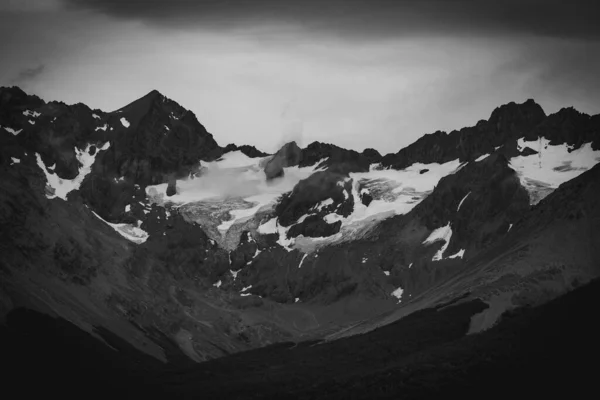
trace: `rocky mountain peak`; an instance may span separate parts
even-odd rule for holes
[[[266,163],[264,170],[268,181],[282,176],[284,172],[283,168],[298,165],[302,159],[302,151],[294,141],[284,144],[278,152]]]
[[[513,137],[522,135],[533,128],[543,120],[547,116],[541,106],[532,99],[529,99],[520,104],[513,102],[508,103],[497,108],[493,111],[488,121],[497,134],[502,133]]]
[[[17,86],[12,87],[0,87],[0,115],[5,113],[8,114],[9,109],[28,107],[41,107],[45,102],[35,95],[29,95]]]
[[[224,153],[236,151],[240,151],[247,156],[251,158],[264,157],[268,156],[269,154],[262,151],[258,149],[254,146],[247,145],[243,145],[239,146],[233,143],[231,143],[223,148]]]

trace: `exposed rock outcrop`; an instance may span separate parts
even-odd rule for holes
[[[302,158],[302,154],[301,149],[297,146],[296,142],[291,142],[286,144],[275,154],[272,157],[266,164],[264,168],[267,180],[271,180],[275,178],[283,176],[285,167],[289,167],[298,165]]]

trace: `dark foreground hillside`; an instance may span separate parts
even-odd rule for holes
[[[448,397],[485,399],[490,398],[534,396],[538,398],[566,395],[576,399],[583,396],[585,390],[597,390],[597,379],[600,332],[598,309],[600,305],[600,281],[594,281],[537,309],[524,309],[505,315],[498,325],[482,334],[465,336],[471,316],[488,307],[478,300],[452,304],[415,313],[395,323],[366,334],[327,343],[281,344],[191,366],[166,366],[137,352],[113,337],[104,334],[105,340],[120,351],[116,352],[64,320],[57,320],[31,311],[15,310],[9,316],[7,326],[1,327],[2,394],[14,393],[25,399],[38,394],[60,398],[88,398],[93,397],[134,398],[260,399],[273,398],[290,399],[362,399],[385,398],[403,399]]]

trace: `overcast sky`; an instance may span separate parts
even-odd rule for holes
[[[47,100],[58,100],[113,111],[155,89],[193,111],[220,143],[251,144],[270,152],[292,138],[304,146],[317,140],[359,150],[372,146],[383,153],[395,152],[426,133],[474,125],[479,119],[487,119],[494,108],[510,101],[521,102],[533,97],[549,114],[569,105],[589,114],[600,113],[600,27],[593,1],[513,0],[496,1],[468,0],[307,0],[301,1],[259,0],[0,0],[0,86],[16,85]]]

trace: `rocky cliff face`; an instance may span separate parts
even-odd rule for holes
[[[155,91],[110,114],[84,106],[43,101],[16,88],[1,88],[0,93],[0,237],[2,242],[0,305],[3,314],[20,305],[65,318],[91,333],[101,326],[162,361],[183,355],[196,362],[279,341],[329,336],[381,314],[376,325],[439,301],[467,293],[485,301],[495,310],[548,299],[570,289],[575,278],[582,282],[598,275],[596,199],[600,140],[599,119],[567,108],[549,116],[532,100],[504,105],[493,111],[489,119],[459,131],[430,133],[397,153],[382,156],[372,148],[359,152],[316,141],[303,149],[291,142],[271,156],[247,145],[220,147],[192,113]],[[552,248],[559,265],[541,251]],[[569,245],[559,250],[559,238]]]

